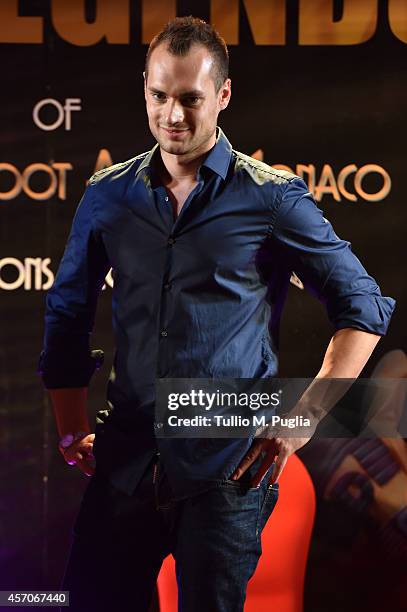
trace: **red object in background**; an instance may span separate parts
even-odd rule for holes
[[[245,608],[245,612],[269,612],[274,609],[280,612],[303,612],[303,592],[306,564],[314,520],[316,504],[314,487],[309,474],[304,465],[296,455],[291,455],[280,478],[280,492],[278,502],[263,531],[262,538],[263,552],[254,576],[249,583]],[[177,612],[177,586],[175,574],[175,563],[173,557],[169,555],[164,562],[157,581],[160,612]]]

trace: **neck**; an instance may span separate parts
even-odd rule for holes
[[[177,155],[166,152],[160,147],[161,158],[160,173],[166,183],[173,181],[177,182],[184,181],[192,181],[196,180],[197,172],[209,150],[216,144],[216,129],[211,138],[205,142],[203,146],[196,150],[188,154],[182,155]]]

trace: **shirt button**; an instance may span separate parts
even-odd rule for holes
[[[164,289],[167,290],[169,290],[171,287],[171,283],[165,283],[164,285]]]
[[[166,337],[168,336],[168,332],[166,330],[162,330],[164,331],[161,331],[161,335],[162,337]]]
[[[164,198],[166,203],[167,202],[169,201],[169,197],[167,196]]]
[[[168,245],[170,245],[170,246],[174,244],[175,243],[175,239],[171,237],[168,240]]]

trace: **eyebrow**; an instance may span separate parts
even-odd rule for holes
[[[203,92],[199,90],[192,90],[185,92],[181,93],[180,97],[204,97],[204,92]],[[148,90],[153,93],[168,95],[164,92],[156,88],[152,87],[148,87]]]

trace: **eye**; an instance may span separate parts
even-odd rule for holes
[[[164,93],[158,92],[152,92],[151,94],[153,98],[154,99],[160,102],[162,102],[166,100],[166,97]]]
[[[200,99],[200,97],[196,96],[190,96],[188,97],[183,99],[183,103],[188,106],[195,106],[199,103]]]

